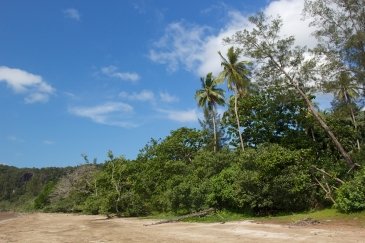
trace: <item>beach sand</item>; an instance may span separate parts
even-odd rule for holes
[[[224,224],[216,223],[185,223],[183,222],[144,226],[158,221],[133,218],[117,218],[107,219],[103,216],[63,214],[53,214],[39,213],[27,214],[1,213],[0,228],[0,242],[110,242],[231,242],[268,242],[272,243],[279,242],[365,242],[365,229],[360,227],[321,224],[317,225],[301,226],[296,226],[273,224],[265,224],[246,221],[228,222]]]

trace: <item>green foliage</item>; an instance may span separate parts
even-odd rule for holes
[[[308,167],[312,159],[309,153],[303,150],[298,150],[292,151],[276,145],[265,146],[259,147],[257,151],[251,150],[241,154],[240,161],[241,173],[239,173],[236,184],[238,189],[237,198],[240,201],[239,206],[245,209],[249,209],[256,213],[274,213],[282,211],[297,211],[307,209],[315,202],[310,173]]]
[[[337,191],[336,203],[336,207],[341,211],[346,213],[358,211],[365,210],[365,169],[363,168],[358,172],[357,172],[353,179],[343,184]]]
[[[234,209],[241,208],[239,204],[240,204],[238,197],[237,188],[235,183],[239,175],[240,171],[237,167],[228,167],[220,172],[220,173],[212,177],[210,181],[211,189],[207,199],[210,206],[220,209]]]
[[[255,147],[263,143],[275,143],[295,149],[306,148],[311,147],[313,143],[311,133],[313,119],[308,114],[306,104],[294,94],[280,85],[276,85],[265,89],[261,88],[251,89],[250,93],[238,101],[238,107],[240,111],[240,122],[244,128],[242,131],[243,138],[250,147]],[[239,141],[235,137],[236,130],[235,123],[236,125],[233,101],[231,101],[230,105],[224,115],[224,123],[228,128],[227,132],[232,136],[231,145],[237,146]]]
[[[51,181],[46,184],[43,189],[39,194],[34,201],[34,208],[37,209],[41,209],[50,203],[50,199],[49,197],[53,189],[54,189],[55,183]]]
[[[344,70],[349,77],[359,85],[364,85],[365,69],[365,57],[364,44],[365,42],[364,25],[365,12],[363,10],[364,1],[360,0],[305,0],[305,12],[312,17],[312,25],[318,27],[314,33],[319,42],[316,51],[321,54],[325,59],[327,64],[322,69],[322,74],[327,75],[327,79],[330,77],[336,78]]]

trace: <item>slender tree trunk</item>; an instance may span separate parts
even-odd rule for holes
[[[357,133],[358,129],[357,131],[357,124],[354,114],[354,112],[351,106],[350,109],[350,110],[353,123],[356,133]],[[358,150],[360,151],[361,149],[360,143],[358,137],[356,140]]]
[[[213,124],[214,140],[214,152],[218,151],[217,150],[217,135],[216,128],[215,113],[215,109],[214,107],[212,108],[213,114],[212,118],[213,120]]]
[[[242,135],[240,131],[240,123],[238,113],[237,100],[238,102],[238,94],[236,91],[235,97],[235,101],[234,99],[235,105],[235,112],[237,124],[237,131],[240,139],[240,143],[242,151],[244,151],[244,145]]]
[[[313,115],[320,124],[323,129],[324,129],[335,145],[350,168],[354,168],[356,165],[352,160],[351,158],[337,138],[330,129],[321,117],[314,107],[312,103],[304,92],[298,85],[293,85],[305,101],[309,109]]]
[[[312,139],[315,143],[316,140],[314,132],[314,129],[312,128],[310,128],[312,137]]]
[[[356,134],[357,132],[357,124],[353,109],[352,109],[349,97],[348,97],[346,92],[344,92],[345,100],[346,104],[349,106],[351,117],[352,122],[355,129]],[[359,139],[356,139],[357,147],[360,152],[360,150],[361,149]]]

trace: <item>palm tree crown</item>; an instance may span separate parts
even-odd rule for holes
[[[333,92],[335,97],[339,100],[346,103],[350,103],[360,95],[359,88],[357,84],[352,80],[346,72],[342,72],[339,76],[338,81],[336,82],[329,82],[324,84],[324,86],[325,90],[329,92]]]
[[[224,90],[216,87],[217,85],[212,75],[212,73],[208,73],[205,79],[201,77],[201,80],[202,88],[196,91],[195,97],[197,101],[199,106],[207,108],[208,111],[212,111],[213,113],[212,120],[213,124],[214,140],[214,152],[218,151],[217,150],[218,145],[217,136],[216,126],[215,113],[215,108],[217,104],[220,105],[224,105],[225,102],[224,97]]]
[[[201,82],[202,86],[201,89],[197,90],[195,96],[199,106],[202,107],[206,106],[210,110],[217,105],[224,105],[225,102],[224,97],[224,90],[220,88],[217,88],[217,84],[214,79],[212,75],[212,73],[208,73],[205,79],[201,77]]]
[[[229,47],[227,54],[227,59],[219,52],[218,52],[222,60],[221,65],[223,68],[223,70],[218,77],[217,82],[222,82],[227,79],[227,85],[229,89],[239,93],[246,90],[249,85],[249,80],[248,76],[250,72],[247,67],[249,64],[249,62],[243,61],[239,61],[240,51],[239,49],[234,49],[233,47]]]

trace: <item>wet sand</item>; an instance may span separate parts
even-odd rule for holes
[[[149,226],[144,226],[158,221],[156,220],[147,220],[135,218],[119,218],[107,219],[103,216],[77,215],[67,214],[50,214],[40,213],[15,215],[11,214],[2,214],[0,224],[0,242],[100,242],[204,242],[292,242],[365,242],[365,229],[360,227],[320,225],[302,226],[295,226],[271,224],[262,224],[246,221],[231,222],[223,224],[217,223],[172,223]]]

